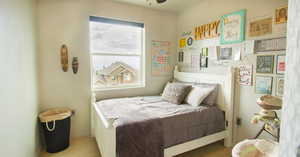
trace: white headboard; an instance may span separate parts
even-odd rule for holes
[[[224,71],[219,73],[201,72],[197,73],[181,72],[178,71],[178,67],[175,67],[174,76],[175,79],[181,81],[185,82],[206,83],[211,83],[218,84],[218,96],[217,103],[218,107],[224,111],[225,111],[227,125],[227,129],[230,137],[232,137],[232,136],[234,128],[233,127],[235,126],[233,122],[235,118],[234,117],[234,89],[235,69],[232,67],[228,67],[228,71]],[[226,141],[230,143],[232,142],[232,138],[228,141]]]

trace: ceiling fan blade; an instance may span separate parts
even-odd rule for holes
[[[167,1],[168,0],[156,0],[158,4],[159,3],[163,3]]]

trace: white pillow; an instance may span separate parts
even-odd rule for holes
[[[208,87],[204,88],[206,87],[200,87],[194,86],[186,97],[185,102],[193,106],[199,106],[202,102],[214,89],[215,88]]]

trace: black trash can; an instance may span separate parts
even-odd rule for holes
[[[50,153],[55,153],[64,150],[69,147],[70,127],[72,112],[70,109],[64,108],[58,108],[56,109],[51,109],[41,113],[39,116],[40,121],[43,132],[44,137],[46,146],[46,151]]]

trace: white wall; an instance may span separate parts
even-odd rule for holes
[[[300,155],[300,100],[300,93],[299,89],[300,85],[300,69],[299,71],[300,55],[299,53],[300,49],[300,22],[299,20],[300,16],[299,12],[300,6],[300,0],[289,0],[289,11],[288,34],[288,42],[287,65],[287,72],[285,78],[285,87],[284,104],[282,114],[282,123],[281,127],[282,129],[280,143],[280,157],[299,157]]]
[[[275,9],[284,5],[287,5],[287,0],[228,0],[224,1],[218,0],[201,0],[198,5],[194,6],[183,11],[179,14],[178,21],[178,40],[180,39],[182,32],[193,31],[195,27],[200,25],[209,23],[219,19],[222,15],[226,14],[243,9],[247,9],[247,25],[250,21],[254,20],[267,17],[274,17]],[[236,90],[237,96],[236,100],[235,105],[238,105],[238,116],[242,118],[242,125],[238,128],[236,140],[238,141],[247,138],[252,138],[257,133],[260,128],[260,125],[254,125],[250,123],[250,121],[254,113],[258,112],[260,109],[256,104],[256,100],[261,95],[256,95],[254,91],[254,86],[250,87],[245,86],[241,86],[241,88]],[[286,24],[275,25],[274,23],[273,28],[273,34],[265,36],[259,38],[264,38],[281,37],[286,35]],[[199,47],[205,47],[215,45],[213,46],[219,45],[219,38],[202,41],[197,43]],[[253,64],[255,69],[256,59],[255,55],[251,55],[246,59],[239,63],[234,63],[235,66],[241,63],[244,64]],[[222,71],[225,67],[216,66],[218,67],[213,66],[206,69],[209,71]],[[196,50],[187,50],[184,52],[191,53]],[[247,35],[246,39],[250,39]],[[239,87],[238,83],[235,84]]]
[[[1,105],[0,114],[0,148],[1,146],[0,152],[1,156],[12,157],[35,157],[39,151],[38,142],[37,122],[38,106],[37,96],[36,57],[35,30],[35,1],[31,0],[1,0],[0,3],[0,55],[0,71],[1,75],[0,80],[0,107]]]
[[[159,94],[163,88],[164,84],[171,77],[151,77],[151,40],[171,41],[173,45],[172,48],[172,53],[176,53],[177,19],[176,15],[136,6],[119,3],[114,2],[110,0],[38,0],[38,7],[39,45],[39,53],[40,101],[43,109],[55,107],[67,106],[77,111],[72,120],[72,135],[75,136],[89,135],[90,129],[89,119],[90,113],[89,99],[91,94],[90,83],[90,70],[88,21],[89,15],[109,17],[126,20],[130,20],[145,23],[146,31],[146,88],[97,92],[98,98],[103,98],[152,94]],[[62,72],[60,64],[59,49],[62,44],[67,44],[69,48],[70,58],[77,55],[80,63],[78,75],[73,75],[70,69],[67,73]],[[175,56],[173,61],[175,64]]]

